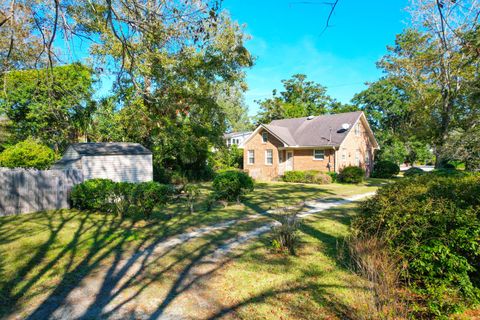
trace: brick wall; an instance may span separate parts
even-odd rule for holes
[[[356,136],[355,130],[355,126],[351,129],[344,141],[337,152],[337,171],[338,171],[347,166],[359,166],[363,168],[367,171],[367,175],[369,175],[373,166],[373,155],[374,157],[372,146],[368,134],[367,134],[365,125],[362,119],[358,122],[360,125],[360,134]],[[367,165],[367,153],[371,159]],[[358,162],[357,159],[357,154],[358,156]]]
[[[268,139],[267,143],[263,143],[262,138],[262,134],[265,130],[260,130],[254,137],[244,145],[244,168],[246,172],[248,172],[251,177],[255,179],[267,181],[275,179],[278,175],[279,158],[278,151],[278,147],[284,146],[282,145],[284,144],[270,134],[268,134]],[[273,165],[266,165],[266,150],[269,149],[273,151]],[[254,150],[255,154],[255,164],[248,164],[248,150]]]
[[[325,154],[323,160],[315,160],[313,156],[313,149],[298,149],[294,151],[294,155],[293,166],[294,170],[302,171],[309,170],[316,170],[325,172],[329,171],[328,167],[328,163],[330,163],[331,171],[335,170],[334,169],[334,160],[335,154],[333,149],[329,150],[324,150]]]

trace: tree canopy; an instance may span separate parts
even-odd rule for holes
[[[272,97],[257,102],[260,106],[260,111],[256,120],[259,123],[267,123],[277,119],[304,117],[312,115],[314,116],[329,113],[335,113],[354,110],[355,108],[351,106],[345,106],[331,97],[327,93],[327,88],[313,81],[308,81],[306,75],[300,74],[294,74],[291,79],[281,80],[284,88],[279,94],[277,90],[273,90]]]

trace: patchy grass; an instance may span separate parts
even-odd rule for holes
[[[157,308],[147,310],[160,315],[181,294],[185,292],[182,288],[189,272],[203,257],[217,248],[220,244],[241,232],[250,230],[264,223],[267,218],[242,223],[230,228],[188,241],[168,250],[160,256],[150,256],[148,250],[166,238],[197,228],[233,219],[241,219],[268,209],[272,206],[297,203],[305,199],[336,198],[375,190],[385,180],[371,179],[360,185],[312,185],[277,183],[258,183],[254,192],[245,199],[245,204],[217,207],[209,212],[203,212],[201,203],[197,204],[198,213],[189,214],[185,204],[175,204],[156,212],[153,219],[148,221],[134,221],[105,214],[66,210],[54,211],[0,218],[0,314],[0,318],[16,315],[23,317],[30,314],[31,318],[49,318],[57,309],[52,308],[68,301],[74,293],[74,289],[91,281],[97,284],[103,294],[85,304],[90,318],[97,318],[102,314],[104,307],[113,301],[125,305],[140,300]],[[225,271],[217,270],[225,276],[211,282],[219,292],[229,291],[223,300],[218,302],[221,309],[230,306],[230,302],[248,301],[269,290],[286,290],[282,299],[270,298],[262,300],[262,314],[279,306],[290,310],[291,318],[295,318],[294,311],[307,314],[307,308],[316,308],[331,314],[331,309],[324,309],[328,301],[321,301],[322,290],[341,292],[352,292],[346,283],[352,277],[337,264],[334,258],[336,239],[347,231],[349,216],[353,211],[349,210],[343,213],[330,211],[328,218],[319,216],[302,226],[304,244],[297,257],[286,258],[270,253],[265,247],[266,238],[253,244],[243,256],[230,260]],[[247,305],[252,307],[258,303],[246,304],[239,309],[241,317],[249,318]],[[202,187],[205,197],[210,185],[205,183]],[[128,267],[140,265],[139,271],[133,272]],[[300,291],[298,285],[306,287]]]
[[[269,249],[270,237],[266,235],[248,247],[244,255],[232,261],[213,281],[215,288],[222,293],[229,302],[229,306],[220,311],[218,315],[242,319],[330,319],[343,318],[354,319],[369,318],[364,312],[362,304],[371,299],[364,280],[348,271],[339,260],[337,254],[337,245],[348,233],[348,227],[351,217],[356,214],[356,204],[349,204],[322,212],[311,216],[302,221],[300,229],[302,244],[295,257],[276,253]]]

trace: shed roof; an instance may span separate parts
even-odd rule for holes
[[[71,147],[81,156],[93,156],[116,155],[148,155],[152,152],[140,144],[136,143],[112,142],[114,143],[82,143],[72,144]]]

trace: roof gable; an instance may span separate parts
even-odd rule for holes
[[[323,146],[339,146],[343,141],[353,126],[364,113],[360,111],[352,112],[337,114],[324,115],[311,118],[306,117],[289,119],[275,120],[264,127],[276,129],[276,133],[288,146]],[[349,124],[348,129],[343,129],[342,124]]]

